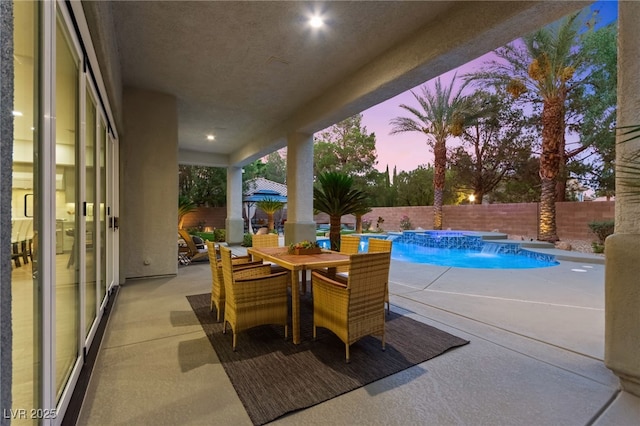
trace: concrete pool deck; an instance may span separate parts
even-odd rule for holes
[[[604,322],[604,265],[585,262],[562,261],[555,267],[520,270],[490,270],[453,268],[392,261],[390,273],[390,297],[393,310],[469,340],[470,344],[326,402],[276,420],[273,424],[320,424],[533,425],[637,425],[640,418],[640,399],[620,390],[618,379],[603,363]],[[177,277],[129,281],[120,289],[107,329],[78,424],[221,424],[250,425],[250,420],[184,296],[210,291],[210,267],[205,263],[181,267]],[[233,247],[234,252],[241,255],[245,248]]]

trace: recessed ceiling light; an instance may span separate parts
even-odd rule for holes
[[[324,24],[324,22],[321,16],[315,15],[309,19],[309,25],[314,28],[319,28],[323,26]]]
[[[207,135],[207,140],[213,141],[214,139],[215,141],[215,136],[213,135]]]
[[[13,116],[15,116],[19,117],[23,116],[23,113],[19,111],[12,111]]]

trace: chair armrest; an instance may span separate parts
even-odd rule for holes
[[[347,282],[340,279],[336,280],[329,277],[322,273],[317,271],[312,271],[312,281],[314,277],[322,284],[332,285],[337,287],[347,289]],[[313,282],[314,287],[316,284],[316,282]]]
[[[232,254],[232,262],[235,261],[242,260],[251,261],[251,256],[247,255],[240,256]]]
[[[237,270],[245,268],[259,266],[265,264],[261,261],[251,261],[253,262],[248,262],[232,263],[232,264],[234,271]]]
[[[257,281],[265,279],[271,279],[280,277],[284,276],[288,281],[288,277],[289,273],[286,271],[282,271],[284,272],[280,272],[271,274],[255,276],[250,277],[236,278],[235,282],[237,283],[250,282]]]
[[[271,271],[270,265],[263,264],[259,265],[255,265],[241,268],[238,269],[234,268],[233,273],[235,280],[253,277],[263,276],[270,275]]]

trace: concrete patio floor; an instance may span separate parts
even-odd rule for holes
[[[556,267],[524,270],[489,270],[449,268],[392,261],[390,283],[392,309],[468,340],[472,343],[326,402],[276,420],[273,424],[346,424],[499,425],[640,425],[640,399],[620,390],[617,378],[604,365],[604,264],[562,260]],[[129,281],[119,290],[77,424],[84,425],[162,425],[252,424],[184,296],[210,291],[211,275],[208,263],[180,267],[178,277]],[[239,255],[244,249],[233,247]]]

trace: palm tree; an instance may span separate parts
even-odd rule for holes
[[[178,215],[178,229],[182,229],[184,218],[185,215],[193,211],[197,208],[196,204],[190,199],[185,196],[181,195],[179,196]]]
[[[442,208],[447,156],[446,140],[451,136],[458,136],[462,134],[466,119],[470,112],[468,98],[462,95],[463,86],[454,92],[455,76],[448,87],[443,87],[440,78],[435,81],[435,92],[430,91],[425,85],[422,89],[422,96],[412,92],[422,110],[402,104],[399,106],[411,113],[415,117],[397,117],[391,120],[392,129],[391,134],[407,132],[420,132],[426,134],[428,138],[428,143],[434,153],[434,177],[433,181],[434,193],[434,221],[433,227],[438,230],[442,229]]]
[[[274,228],[274,214],[279,210],[283,208],[286,203],[272,198],[267,198],[256,202],[256,206],[261,209],[267,214],[268,222],[268,232],[271,233]]]
[[[353,188],[353,179],[347,175],[335,172],[327,172],[317,176],[317,184],[314,188],[314,208],[329,215],[330,219],[330,242],[332,250],[339,250],[341,223],[341,217],[361,210],[366,201],[366,194],[359,190]]]
[[[497,50],[496,54],[502,61],[492,61],[487,70],[466,77],[470,80],[479,80],[504,87],[516,99],[526,94],[525,100],[542,103],[541,123],[542,129],[542,147],[540,157],[539,173],[541,181],[540,213],[538,235],[539,240],[557,242],[555,203],[556,199],[556,181],[561,176],[565,161],[565,152],[566,106],[569,92],[579,86],[580,73],[575,71],[583,64],[583,57],[577,48],[580,35],[579,14],[574,14],[564,19],[557,25],[543,28],[523,37],[523,46],[512,44]]]
[[[359,210],[353,212],[354,215],[356,220],[355,229],[356,227],[356,233],[361,234],[362,232],[362,217],[366,214],[372,211],[372,209],[366,205],[363,205],[361,209],[357,209]]]

